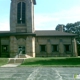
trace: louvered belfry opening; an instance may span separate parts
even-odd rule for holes
[[[25,24],[25,16],[26,11],[25,7],[26,9],[26,4],[23,2],[19,2],[17,5],[17,23],[20,24]]]

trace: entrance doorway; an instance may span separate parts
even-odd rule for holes
[[[18,47],[19,53],[20,54],[25,54],[25,46],[20,46]]]

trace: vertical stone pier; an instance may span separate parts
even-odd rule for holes
[[[73,44],[73,56],[78,56],[77,50],[77,46],[76,41],[74,38],[72,42]]]
[[[51,43],[49,42],[48,41],[46,47],[47,45],[47,55],[50,56],[51,56]]]
[[[12,36],[10,36],[10,57],[15,57],[18,52],[17,41],[16,37]]]
[[[31,36],[27,36],[26,41],[26,51],[27,57],[35,57],[35,37]]]
[[[64,49],[62,41],[60,41],[59,46],[59,50],[60,56],[63,56],[64,52]]]

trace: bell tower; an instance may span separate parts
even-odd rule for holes
[[[11,34],[10,39],[10,52],[11,54],[9,55],[17,55],[14,53],[18,53],[20,49],[22,51],[22,55],[24,51],[24,55],[26,55],[28,57],[35,57],[35,35],[34,31],[35,33],[34,26],[34,5],[36,5],[36,0],[11,0],[11,4],[10,17],[10,33],[11,31],[10,36]]]
[[[34,31],[34,5],[36,5],[36,0],[11,0],[11,4],[10,17],[10,31],[12,32],[25,33],[34,33],[35,29]]]

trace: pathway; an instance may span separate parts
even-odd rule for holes
[[[7,64],[0,67],[16,67],[20,65],[20,63],[16,63],[18,64]]]
[[[7,64],[0,66],[3,67],[16,67],[20,65],[22,63],[24,63],[22,62],[26,59],[24,58],[9,58],[9,60]]]

